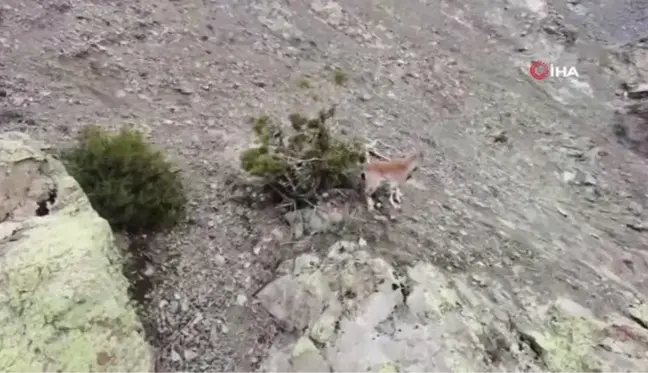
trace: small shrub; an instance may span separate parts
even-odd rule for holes
[[[345,85],[348,80],[348,77],[345,71],[339,68],[336,68],[333,73],[333,79],[336,85],[341,86]]]
[[[308,89],[312,88],[312,85],[310,81],[305,77],[300,77],[302,78],[298,79],[297,84],[300,89]]]
[[[62,151],[62,159],[69,172],[79,183],[87,195],[94,209],[116,229],[130,233],[143,233],[170,228],[176,224],[184,217],[186,200],[182,183],[177,173],[172,170],[172,165],[166,161],[163,155],[146,143],[139,132],[123,128],[117,135],[112,135],[95,126],[88,126],[80,133],[78,146]]]
[[[308,118],[300,114],[292,114],[288,117],[292,127],[289,133],[271,121],[268,116],[253,119],[253,129],[259,146],[245,150],[241,155],[241,166],[248,174],[261,178],[264,189],[276,201],[288,202],[299,207],[305,203],[314,203],[320,193],[330,189],[351,187],[351,173],[365,158],[363,147],[357,140],[345,140],[334,137],[327,126],[326,121],[334,115],[335,107],[325,111],[321,111],[316,118]]]

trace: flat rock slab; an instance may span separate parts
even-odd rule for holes
[[[0,371],[152,371],[152,351],[142,336],[142,327],[127,295],[128,282],[121,273],[121,259],[109,224],[94,211],[81,188],[59,161],[43,153],[38,145],[21,133],[2,133],[0,140]]]

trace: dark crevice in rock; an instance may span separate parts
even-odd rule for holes
[[[49,215],[50,211],[50,207],[56,202],[57,192],[56,188],[54,188],[49,191],[47,199],[39,201],[37,201],[37,208],[35,212],[36,216],[42,217],[43,216]],[[49,203],[49,208],[48,206]]]
[[[326,346],[326,344],[319,341],[315,339],[309,335],[308,337],[315,347],[319,349],[319,350],[323,350]]]
[[[411,285],[407,282],[409,281],[403,280],[405,281],[402,281],[399,287],[402,295],[403,297],[403,302],[406,303],[407,303],[408,298],[411,293]]]
[[[23,119],[23,114],[15,110],[7,109],[3,109],[5,110],[0,111],[0,124],[10,123],[11,122],[15,121],[19,121]]]
[[[543,361],[544,350],[542,347],[533,336],[527,333],[518,330],[519,340],[522,343],[528,345],[531,350],[535,354],[538,361]]]
[[[618,142],[627,148],[648,158],[648,102],[638,102],[630,105],[623,111],[619,110],[615,114],[612,125],[613,132]]]
[[[486,363],[489,364],[498,363],[503,360],[510,350],[509,344],[504,336],[495,328],[490,328],[486,333],[478,335],[478,337],[484,348],[486,354],[485,358],[487,359]]]
[[[628,313],[627,316],[630,319],[643,328],[647,330],[648,330],[648,323],[636,316]]]
[[[55,189],[50,190],[48,196],[48,202],[52,205],[55,203],[58,196],[58,192],[56,188],[53,188]]]
[[[123,275],[128,279],[129,283],[128,294],[135,306],[136,311],[144,328],[145,337],[150,343],[154,343],[158,338],[157,326],[148,314],[150,302],[150,294],[154,288],[155,280],[152,274],[147,273],[147,269],[151,267],[151,261],[148,254],[151,249],[150,239],[145,236],[135,236],[129,238],[129,242],[122,271]]]
[[[47,206],[47,201],[41,201],[37,202],[37,204],[38,207],[35,212],[36,216],[40,217],[48,215],[50,211],[48,207]]]

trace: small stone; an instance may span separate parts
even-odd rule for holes
[[[299,256],[294,260],[294,265],[293,274],[298,275],[307,271],[320,263],[319,257],[313,254],[307,253]]]
[[[299,239],[303,237],[305,232],[305,228],[303,223],[300,221],[292,225],[292,235],[294,239]]]
[[[628,91],[627,94],[628,97],[634,99],[641,99],[647,97],[648,97],[648,83],[640,83],[642,84],[638,84],[635,88]]]
[[[569,215],[565,210],[558,206],[556,206],[557,211],[564,217],[569,217]]]
[[[284,234],[280,228],[274,228],[271,232],[272,237],[276,240],[280,240],[282,239]]]
[[[648,231],[648,226],[646,223],[642,222],[634,222],[626,224],[627,227],[635,231],[639,232],[643,232]]]
[[[247,296],[246,296],[243,294],[239,294],[237,297],[236,301],[238,305],[243,306],[247,301]]]
[[[589,174],[586,174],[582,183],[587,186],[596,186],[597,184],[595,177]]]
[[[372,99],[372,95],[367,92],[363,92],[359,97],[361,101],[367,102],[368,101]]]
[[[186,84],[183,84],[176,88],[176,90],[180,93],[181,93],[185,95],[190,95],[194,93],[194,90]]]
[[[25,101],[25,100],[23,97],[17,96],[12,98],[11,97],[11,101],[13,105],[18,106],[22,106]]]
[[[639,216],[643,213],[643,207],[638,203],[634,201],[630,201],[629,203],[628,210],[632,212],[634,215]]]
[[[178,362],[182,360],[182,358],[178,352],[173,349],[171,351],[171,360],[175,362]]]
[[[297,220],[301,218],[301,214],[297,211],[293,211],[286,213],[284,216],[285,221],[290,225],[293,225]]]
[[[493,141],[497,143],[507,143],[509,139],[505,131],[500,131],[500,132],[494,135],[493,137]]]
[[[358,245],[361,247],[366,247],[367,245],[367,241],[363,238],[361,237],[358,242]]]
[[[310,217],[308,227],[310,232],[319,233],[328,231],[332,223],[331,218],[329,215],[321,211],[316,210],[309,213]]]
[[[563,171],[562,178],[563,182],[568,183],[569,183],[573,182],[576,178],[576,174],[572,172],[566,171],[564,173]]]
[[[118,90],[115,94],[115,97],[120,99],[125,97],[126,96],[126,92],[122,90]]]
[[[198,355],[195,351],[187,349],[188,350],[185,350],[183,354],[185,359],[185,360],[190,361],[195,359]]]
[[[214,257],[214,262],[218,265],[224,265],[226,261],[225,257],[224,256],[219,254]]]
[[[479,276],[477,275],[472,275],[471,278],[472,282],[477,285],[481,287],[485,287],[486,285],[485,281]]]
[[[169,302],[168,309],[170,313],[177,313],[180,309],[180,305],[178,301],[174,300],[173,300]]]
[[[333,209],[335,210],[330,211],[328,215],[329,215],[329,219],[332,224],[338,224],[342,223],[344,219],[344,215],[337,209]]]
[[[148,277],[149,277],[153,276],[155,272],[155,268],[153,266],[149,265],[148,264],[143,272],[143,274]]]

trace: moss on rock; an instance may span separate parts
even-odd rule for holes
[[[121,273],[122,261],[109,224],[96,213],[75,179],[69,176],[60,162],[29,146],[28,142],[0,137],[0,173],[5,167],[14,171],[11,178],[23,180],[33,190],[37,185],[50,184],[57,192],[55,203],[51,205],[47,214],[40,216],[15,215],[2,223],[13,228],[9,230],[0,229],[0,309],[0,371],[149,371],[153,370],[152,351],[141,333],[142,327],[127,295],[128,282]],[[17,164],[34,166],[28,168],[38,171],[26,174],[14,166]],[[28,196],[20,196],[19,205],[33,205]],[[9,196],[20,195],[9,184]]]

